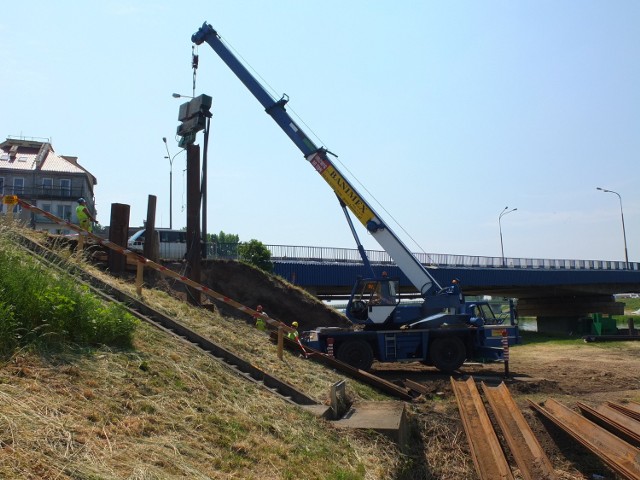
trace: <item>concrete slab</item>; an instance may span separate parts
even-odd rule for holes
[[[319,404],[317,405],[302,405],[301,407],[316,416],[321,417],[329,420],[332,416],[332,411],[331,407],[326,405]]]
[[[406,413],[406,406],[404,402],[387,401],[385,402],[361,402],[352,405],[351,409],[339,420],[332,422],[332,424],[339,428],[366,429],[376,431],[390,438],[401,446],[406,444],[408,432],[408,421]]]

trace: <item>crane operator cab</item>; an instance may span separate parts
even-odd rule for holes
[[[370,324],[381,325],[387,322],[392,315],[399,302],[399,279],[390,279],[383,274],[383,277],[379,279],[360,279],[355,285],[346,310],[347,316],[353,322],[359,324]]]

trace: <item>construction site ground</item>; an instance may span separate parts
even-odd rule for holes
[[[30,473],[15,478],[186,478],[167,473],[193,469],[194,478],[296,478],[285,458],[259,456],[266,441],[272,450],[286,452],[288,448],[304,449],[312,422],[295,418],[295,408],[283,411],[281,402],[270,403],[268,391],[250,394],[251,387],[228,375],[218,381],[218,367],[189,353],[192,349],[175,339],[142,327],[136,352],[102,353],[93,358],[85,355],[64,360],[61,367],[44,359],[18,355],[2,370],[1,383],[16,392],[5,407],[10,429],[0,430],[3,435],[0,452],[0,469]],[[523,332],[523,344],[510,349],[509,379],[502,364],[465,364],[453,377],[462,379],[469,375],[493,385],[504,381],[550,460],[558,478],[565,480],[617,479],[602,462],[567,435],[535,414],[526,401],[542,402],[551,397],[574,409],[578,401],[594,406],[604,402],[640,402],[640,342],[585,343],[579,338],[545,340]],[[372,373],[397,383],[407,379],[422,384],[424,393],[405,406],[411,422],[410,443],[399,453],[383,439],[359,438],[356,433],[340,434],[340,441],[358,445],[355,456],[366,469],[355,476],[343,475],[330,478],[477,480],[451,384],[451,377],[419,363],[401,364],[374,364]],[[203,297],[206,308],[216,314],[200,313],[194,317],[185,308],[159,300],[158,306],[247,359],[326,403],[329,383],[345,377],[337,371],[321,372],[322,367],[298,355],[289,356],[287,362],[278,361],[268,338],[251,329],[251,318],[225,304]],[[298,321],[300,332],[320,326],[347,326],[346,318],[294,286],[247,265],[232,261],[213,261],[203,269],[202,284],[252,309],[261,304],[270,316],[288,324]],[[151,274],[145,281],[145,293],[152,286],[185,303],[190,295],[180,282]],[[392,399],[348,380],[350,396],[358,400],[387,402]],[[166,438],[167,445],[139,448],[140,438],[147,439],[151,427],[153,438]],[[235,437],[238,419],[226,415],[242,415],[242,426],[257,434],[253,437]],[[220,445],[219,431],[232,430],[235,440],[227,450]],[[202,412],[216,411],[217,427],[202,423]],[[134,287],[135,270],[117,276]],[[296,445],[288,445],[288,436],[281,433],[293,425]],[[111,405],[112,399],[123,396],[124,414]],[[230,400],[216,397],[216,391],[228,393],[241,392]],[[251,427],[251,418],[267,415],[258,428]],[[187,416],[169,416],[176,407],[180,411],[186,407]],[[194,378],[196,382],[181,394],[182,383]],[[176,263],[169,268],[184,273],[185,264]],[[80,470],[100,472],[93,477],[79,475]],[[114,360],[121,357],[133,359],[120,366]],[[140,457],[154,462],[142,468]],[[122,457],[122,445],[133,454]],[[177,454],[165,459],[172,447]],[[86,403],[93,414],[80,409]],[[115,384],[118,375],[127,381]],[[67,426],[60,428],[59,416]],[[214,464],[206,457],[216,455]],[[145,424],[131,424],[145,418]],[[30,453],[45,450],[46,455]],[[311,455],[304,462],[317,460]]]
[[[505,379],[505,365],[501,363],[466,363],[455,376],[462,378],[470,374],[478,381],[494,384],[504,381],[554,465],[561,479],[591,478],[593,474],[611,478],[616,478],[605,466],[582,446],[555,427],[545,422],[529,408],[527,399],[540,403],[551,397],[574,409],[577,401],[595,406],[607,401],[623,403],[630,401],[640,402],[640,341],[587,343],[580,337],[549,337],[536,333],[522,332],[522,344],[510,349],[509,376]],[[344,324],[343,317],[295,289],[246,265],[235,262],[215,262],[206,271],[206,284],[249,306],[260,304],[273,316],[289,324],[295,320],[299,322],[301,331],[321,326]],[[422,384],[428,392],[414,406],[423,436],[423,448],[435,455],[439,449],[448,449],[446,436],[461,429],[450,381],[451,376],[443,374],[432,368],[416,362],[400,364],[374,364],[372,373],[395,382],[408,379]],[[217,305],[221,310],[228,310],[223,305]],[[443,430],[442,421],[448,424]],[[440,455],[448,456],[443,450]]]
[[[640,402],[640,342],[603,342],[585,343],[580,336],[549,336],[546,340],[543,334],[521,332],[522,344],[510,349],[509,374],[511,378],[508,382],[514,395],[527,395],[531,397],[551,395],[557,398],[579,396],[584,399],[593,401],[634,399]],[[213,267],[205,271],[207,285],[248,306],[263,305],[270,315],[289,324],[294,321],[299,321],[301,331],[323,326],[349,325],[343,315],[324,306],[315,299],[287,286],[286,282],[280,282],[245,264],[221,261],[212,263]],[[441,374],[434,369],[416,362],[403,364],[373,364],[374,373],[389,379],[409,378],[413,380],[429,382],[434,392],[450,392],[449,376]],[[467,363],[459,372],[481,378],[502,379],[506,370],[503,363]],[[219,304],[215,306],[227,315],[240,316],[239,312]]]

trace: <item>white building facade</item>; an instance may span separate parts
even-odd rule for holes
[[[47,212],[76,224],[79,224],[75,211],[78,199],[82,197],[87,201],[87,206],[96,217],[94,191],[97,181],[93,175],[78,163],[77,157],[56,154],[49,140],[24,137],[8,137],[0,146],[0,195],[16,195],[21,199]],[[57,234],[66,234],[72,232],[42,216],[16,206],[14,215],[36,230],[42,230]],[[8,205],[1,205],[1,212],[6,213]]]

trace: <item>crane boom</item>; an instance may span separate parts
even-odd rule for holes
[[[301,333],[301,342],[362,370],[368,370],[375,360],[382,362],[418,361],[434,366],[440,370],[450,372],[460,368],[467,358],[502,359],[505,334],[510,344],[519,343],[518,328],[511,309],[511,324],[507,326],[497,319],[486,302],[466,302],[456,279],[444,290],[405,245],[385,223],[366,200],[331,161],[326,148],[316,146],[285,110],[288,98],[285,94],[278,101],[271,96],[227,47],[213,28],[205,22],[191,39],[196,44],[208,43],[239,79],[251,92],[280,127],[302,152],[305,158],[330,186],[337,196],[366,264],[367,260],[354,229],[348,209],[391,257],[424,299],[421,305],[409,304],[401,305],[399,280],[386,277],[384,273],[378,278],[358,278],[344,312],[352,322],[363,325],[363,329],[321,327]]]
[[[401,270],[424,297],[441,288],[437,282],[398,237],[394,233],[355,188],[329,159],[325,148],[317,147],[314,143],[296,123],[287,112],[285,106],[289,98],[285,95],[279,100],[274,99],[227,47],[212,26],[205,22],[202,26],[192,37],[192,42],[199,45],[206,41],[211,47],[262,105],[266,111],[301,151],[307,160],[316,170],[368,231],[397,264]]]

